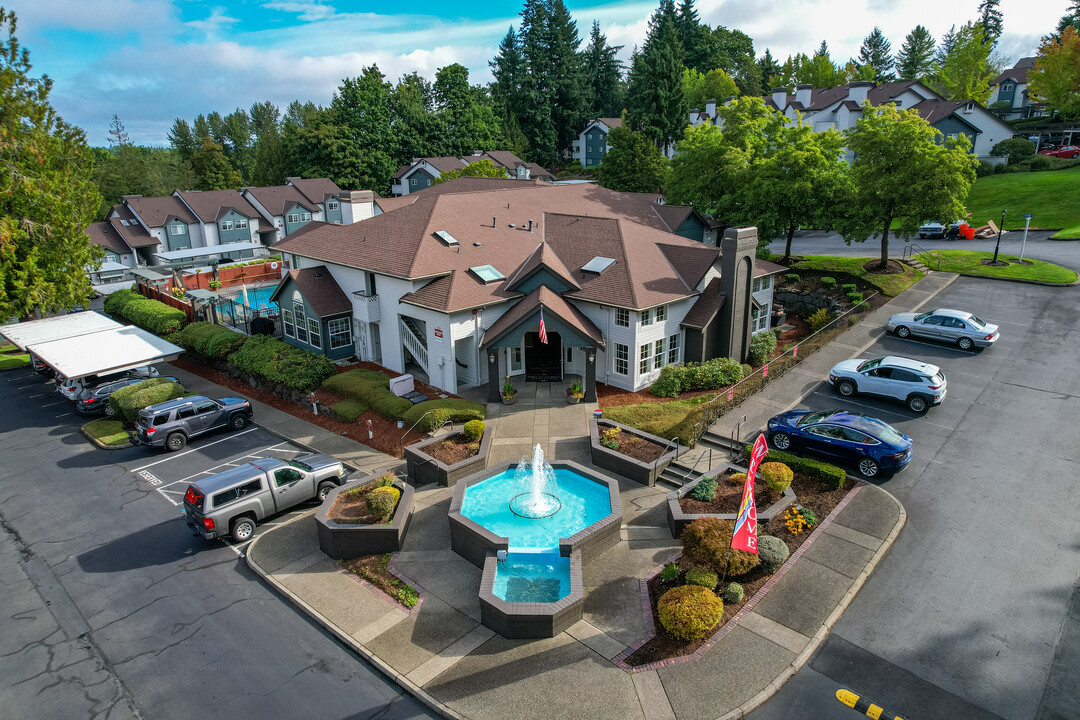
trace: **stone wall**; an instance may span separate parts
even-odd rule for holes
[[[786,314],[799,316],[804,318],[809,316],[819,309],[824,308],[828,310],[831,315],[836,315],[845,310],[838,301],[829,297],[807,291],[797,291],[778,289],[774,293],[774,303],[783,307]]]

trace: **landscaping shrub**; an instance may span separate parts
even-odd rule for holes
[[[808,322],[812,332],[817,332],[828,324],[832,319],[829,311],[825,308],[820,308],[808,317]]]
[[[661,574],[661,579],[663,582],[670,583],[676,580],[679,576],[680,572],[678,564],[672,562],[664,565]]]
[[[367,411],[369,407],[361,401],[352,399],[345,399],[331,405],[331,410],[340,420],[351,423],[356,421],[358,417]]]
[[[446,398],[421,402],[406,409],[402,417],[407,428],[412,426],[430,411],[432,415],[425,418],[415,428],[422,432],[429,432],[448,420],[452,422],[466,422],[472,420],[483,420],[486,416],[486,409],[483,405],[467,400],[455,398]]]
[[[228,360],[240,371],[266,381],[282,384],[290,388],[306,392],[318,387],[323,381],[335,374],[334,364],[325,356],[302,350],[277,339],[265,336],[250,336],[240,348],[228,356]]]
[[[847,474],[845,470],[837,466],[813,459],[799,457],[790,453],[777,450],[770,450],[762,462],[780,462],[786,465],[795,472],[803,473],[821,481],[831,488],[837,489],[843,486]],[[744,455],[748,458],[750,446],[746,446]]]
[[[1024,138],[1012,138],[1001,141],[992,147],[990,155],[996,157],[1007,156],[1009,163],[1019,162],[1036,154],[1036,147],[1034,143]]]
[[[716,358],[702,363],[686,363],[665,366],[661,371],[660,377],[650,388],[651,393],[659,397],[674,397],[683,392],[716,389],[733,384],[743,377],[742,365],[732,358]]]
[[[1018,172],[1022,166],[1018,165],[1007,165],[1004,164],[1000,165],[996,165],[994,168],[994,174],[1004,174],[1012,172]]]
[[[709,589],[714,590],[719,579],[717,573],[705,568],[691,568],[686,573],[686,583],[692,585],[698,585]]]
[[[392,472],[385,472],[377,478],[372,483],[375,488],[392,486],[397,480],[396,475]]]
[[[182,385],[164,378],[152,378],[145,381],[119,389],[111,394],[108,401],[113,410],[129,424],[134,423],[140,410],[151,405],[182,397],[186,392]]]
[[[768,360],[769,356],[776,346],[777,342],[775,335],[771,333],[760,333],[753,336],[748,349],[748,359],[752,365],[764,365]]]
[[[786,465],[780,462],[764,462],[759,466],[758,473],[767,487],[771,490],[777,493],[782,493],[790,486],[793,479],[793,471]]]
[[[747,474],[745,473],[734,473],[726,476],[727,478],[727,482],[732,485],[742,485],[746,482]]]
[[[107,295],[104,301],[104,309],[106,313],[115,316],[122,316],[121,314],[124,306],[132,300],[139,299],[144,297],[132,289],[126,288],[114,292]]]
[[[365,503],[368,510],[379,519],[386,520],[391,517],[397,504],[401,492],[394,487],[388,486],[374,488],[365,495]]]
[[[135,325],[154,333],[162,335],[179,331],[187,321],[186,315],[183,311],[165,304],[157,300],[139,297],[129,301],[123,305],[120,314]]]
[[[485,424],[483,420],[470,420],[465,423],[462,431],[467,440],[474,441],[478,440],[482,437],[485,430]]]
[[[836,287],[837,283],[835,278],[825,276],[827,277],[821,277],[819,281],[822,287],[827,290],[830,290]]]
[[[845,294],[858,291],[857,285],[854,283],[848,283],[840,286],[842,290]]]
[[[718,485],[717,481],[714,477],[704,476],[695,487],[690,495],[695,499],[706,502],[710,502],[714,500]]]
[[[668,590],[657,602],[658,615],[662,626],[674,637],[683,640],[693,640],[700,639],[719,622],[723,614],[723,603],[715,593],[707,588],[696,585],[685,585]]]
[[[976,168],[976,177],[979,178],[993,175],[995,171],[995,166],[987,161],[980,160]]]
[[[370,408],[382,416],[392,420],[398,420],[403,419],[404,415],[414,407],[410,401],[394,394],[387,389],[385,392],[379,392],[368,398]]]
[[[1036,155],[1026,162],[1031,171],[1046,171],[1054,168],[1054,163],[1050,157],[1040,155]]]
[[[784,275],[785,281],[789,283],[796,283],[800,280],[800,276],[796,273],[789,273]]]
[[[745,363],[741,365],[742,375],[744,378],[748,376],[753,372],[753,367],[749,364]]]
[[[851,292],[846,295],[847,299],[853,304],[857,304],[863,301],[863,294],[859,292]]]
[[[771,574],[775,572],[789,558],[789,549],[782,539],[774,536],[762,535],[758,539],[758,553],[762,569]]]
[[[668,365],[663,367],[658,378],[650,387],[650,393],[658,397],[675,397],[680,393],[682,371],[681,367],[677,365]]]
[[[709,567],[718,573],[733,576],[738,576],[746,573],[758,565],[759,559],[757,555],[751,552],[730,549],[734,522],[712,517],[703,517],[689,524],[682,533],[683,557],[693,563]]]
[[[207,358],[221,359],[226,357],[239,349],[248,340],[246,336],[227,327],[207,322],[195,322],[184,327],[176,336],[176,343]]]
[[[262,335],[273,336],[276,331],[276,327],[274,321],[267,317],[260,316],[253,319],[250,324],[250,330],[252,335]]]
[[[721,597],[724,603],[729,604],[736,604],[742,601],[744,594],[744,588],[740,583],[732,582],[727,585],[722,594]]]

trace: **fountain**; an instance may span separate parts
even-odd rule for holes
[[[523,457],[516,467],[509,461],[458,481],[448,515],[452,549],[483,570],[480,593],[482,623],[508,638],[551,637],[581,619],[583,596],[581,565],[619,542],[622,514],[617,480],[572,462],[546,463],[541,446],[537,443],[531,458]]]

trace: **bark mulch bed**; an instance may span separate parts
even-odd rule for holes
[[[350,524],[362,524],[371,525],[390,522],[373,515],[366,506],[366,496],[372,488],[372,483],[348,491],[339,493],[328,513],[328,518],[334,522]]]
[[[743,483],[731,483],[727,478],[730,473],[717,478],[718,486],[713,500],[707,502],[693,498],[692,493],[680,498],[680,507],[686,514],[722,514],[737,513],[741,502]],[[755,507],[759,509],[769,507],[781,498],[783,494],[774,492],[761,482],[757,480],[754,487]]]
[[[281,398],[271,392],[255,389],[242,380],[233,378],[186,358],[171,361],[172,365],[284,412],[399,459],[404,457],[400,447],[403,430],[396,427],[396,423],[370,410],[359,416],[356,423],[343,422],[324,414],[313,415],[310,405],[300,405]],[[341,398],[321,390],[315,390],[317,401],[330,405]],[[427,439],[427,434],[412,431],[405,439],[405,446]],[[374,438],[368,439],[367,420],[371,421]]]
[[[479,441],[470,440],[462,433],[458,433],[420,447],[424,452],[448,466],[475,456],[479,453]]]
[[[702,639],[688,642],[674,638],[661,626],[656,607],[657,599],[673,587],[683,584],[682,573],[694,566],[680,557],[673,561],[680,565],[680,579],[672,583],[663,582],[658,572],[647,584],[655,635],[625,659],[626,664],[636,667],[663,660],[689,655],[699,649],[739,611],[769,579],[770,575],[757,568],[742,576],[725,579],[724,586],[729,582],[739,582],[744,588],[743,600],[736,604],[725,603],[722,617],[713,630]],[[798,504],[813,510],[819,522],[823,521],[854,487],[855,483],[848,479],[841,489],[829,489],[816,479],[796,472],[791,488],[796,492]],[[796,536],[785,527],[782,514],[771,520],[767,526],[759,526],[759,535],[772,535],[783,540],[792,554],[807,540],[813,530],[804,531]],[[759,506],[761,506],[760,493],[755,493]],[[719,491],[724,489],[725,483],[721,481]],[[737,485],[740,498],[742,487]],[[720,594],[725,587],[717,587]]]
[[[620,430],[612,436],[618,446],[617,448],[610,448],[639,461],[649,463],[654,461],[665,453],[668,449],[644,438]]]
[[[404,582],[389,571],[388,566],[393,553],[388,553],[381,555],[371,555],[340,561],[343,567],[388,595],[395,601],[407,609],[412,609],[417,605],[419,598],[418,592],[409,584]]]

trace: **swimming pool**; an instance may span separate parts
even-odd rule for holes
[[[253,310],[267,310],[276,311],[278,307],[277,303],[270,302],[270,298],[277,286],[266,286],[268,287],[250,288],[247,289],[247,307]],[[233,293],[230,287],[230,294],[229,298],[237,305],[244,305],[244,292],[239,292]]]

